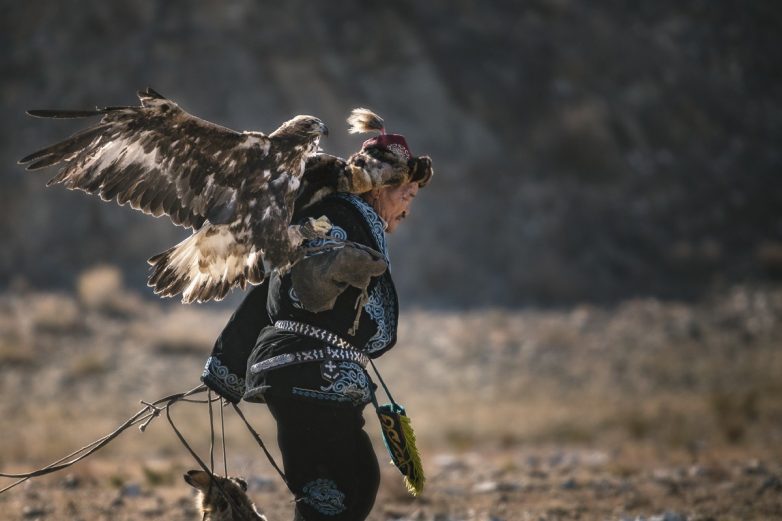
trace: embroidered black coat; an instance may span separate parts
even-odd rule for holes
[[[221,396],[235,403],[244,398],[251,401],[264,401],[264,395],[277,393],[336,404],[359,405],[369,402],[369,382],[365,371],[354,362],[339,362],[339,376],[326,378],[321,372],[321,362],[306,363],[272,370],[262,375],[247,374],[248,360],[252,363],[275,355],[324,347],[319,340],[274,328],[274,322],[281,320],[290,320],[309,324],[335,333],[372,358],[376,358],[395,345],[398,316],[397,296],[389,269],[379,276],[372,278],[367,289],[368,299],[360,313],[357,329],[350,335],[357,313],[356,304],[362,291],[350,286],[341,293],[332,309],[314,313],[303,308],[292,286],[290,272],[282,276],[275,274],[251,291],[233,315],[218,338],[202,375],[202,381]],[[388,259],[383,222],[371,206],[358,196],[341,193],[330,196],[297,214],[296,220],[327,215],[333,226],[329,234],[336,239],[348,239],[379,251]]]

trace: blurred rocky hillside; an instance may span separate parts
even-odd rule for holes
[[[319,114],[333,130],[325,148],[343,156],[358,148],[362,138],[338,131],[352,106],[369,106],[385,117],[390,131],[406,134],[414,153],[432,155],[437,177],[418,198],[414,213],[391,242],[395,274],[405,303],[445,306],[560,304],[586,300],[606,302],[635,295],[687,298],[738,280],[764,280],[782,275],[782,93],[780,86],[782,5],[774,2],[702,1],[629,3],[568,0],[508,1],[288,2],[143,0],[20,3],[2,0],[0,22],[0,226],[0,288],[23,279],[37,286],[70,286],[81,269],[101,262],[121,265],[134,286],[145,283],[146,258],[181,238],[185,232],[163,222],[59,188],[44,190],[47,173],[26,174],[14,163],[21,156],[77,129],[68,122],[32,120],[23,114],[29,108],[135,104],[134,91],[149,84],[193,113],[233,128],[270,130],[295,113]]]

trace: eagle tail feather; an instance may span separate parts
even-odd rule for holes
[[[264,278],[263,267],[260,255],[256,252],[247,250],[246,246],[236,241],[234,236],[226,225],[214,225],[208,224],[175,246],[150,258],[148,262],[152,267],[152,273],[148,280],[148,285],[153,288],[155,293],[164,297],[171,297],[181,293],[183,303],[204,302],[211,300],[222,300],[234,286],[245,286],[247,280],[254,284],[262,282]]]

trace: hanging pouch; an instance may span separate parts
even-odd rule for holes
[[[408,491],[415,497],[422,492],[425,481],[421,459],[416,446],[416,440],[410,419],[406,414],[404,407],[394,401],[373,362],[373,368],[391,402],[390,404],[379,405],[373,391],[372,398],[380,422],[384,442],[394,464],[400,471],[404,477],[404,481]]]

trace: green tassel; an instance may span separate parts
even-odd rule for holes
[[[404,477],[404,481],[408,490],[412,495],[417,496],[422,492],[425,480],[420,455],[416,446],[416,438],[410,420],[403,407],[394,403],[376,407],[382,429],[384,442],[392,459],[392,463],[398,468]]]
[[[405,484],[408,490],[413,496],[417,496],[423,491],[425,480],[421,459],[416,444],[416,437],[409,417],[405,415],[401,415],[400,420],[406,446],[409,452],[411,465],[413,470],[411,479],[410,473],[405,474],[404,479]]]

